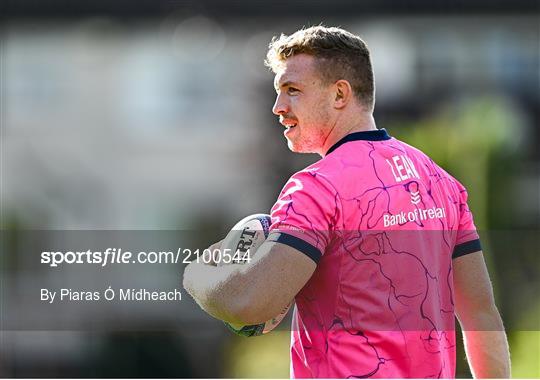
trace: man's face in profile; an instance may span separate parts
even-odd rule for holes
[[[280,123],[286,127],[284,134],[287,140],[289,149],[299,153],[321,153],[330,127],[332,98],[331,85],[324,84],[316,67],[316,58],[306,54],[300,54],[286,59],[276,73],[274,84],[277,93],[277,97],[273,109],[273,113],[279,116]]]

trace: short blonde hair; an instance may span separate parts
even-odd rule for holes
[[[275,74],[279,68],[288,58],[300,54],[307,54],[316,58],[318,70],[324,83],[332,83],[341,79],[347,80],[351,84],[354,94],[360,103],[372,110],[374,103],[374,79],[369,50],[365,42],[359,37],[343,29],[335,27],[315,26],[299,30],[288,36],[283,33],[280,37],[275,36],[271,41],[265,63]]]

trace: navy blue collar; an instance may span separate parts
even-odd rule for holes
[[[366,131],[356,132],[350,134],[344,137],[336,143],[327,151],[326,155],[330,154],[340,146],[348,142],[361,140],[370,141],[378,141],[389,140],[391,137],[383,127],[382,129]]]

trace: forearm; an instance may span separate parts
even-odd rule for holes
[[[201,263],[193,262],[187,266],[184,273],[183,282],[184,287],[195,300],[201,308],[214,317],[232,323],[239,323],[237,315],[238,311],[239,289],[234,289],[234,283],[238,282],[237,278],[240,274],[240,265],[232,265],[217,267]]]
[[[258,249],[250,263],[242,264],[234,264],[217,267],[194,262],[188,265],[184,274],[184,287],[205,311],[217,318],[233,324],[244,325],[258,324],[277,316],[291,301],[307,282],[316,269],[316,263],[306,255],[284,244],[269,242],[262,245]]]
[[[466,352],[471,371],[475,378],[510,378],[510,360],[508,344],[502,321],[498,312],[495,308],[486,312],[470,313],[474,316],[465,321],[461,321]]]

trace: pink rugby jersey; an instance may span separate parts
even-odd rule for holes
[[[291,343],[291,378],[363,378],[367,377],[404,378],[455,377],[455,329],[452,272],[452,259],[482,249],[467,203],[467,193],[463,186],[420,151],[390,136],[383,129],[350,134],[334,145],[320,161],[293,175],[284,187],[271,211],[272,223],[268,239],[291,246],[313,259],[318,264],[314,274],[295,298]]]

